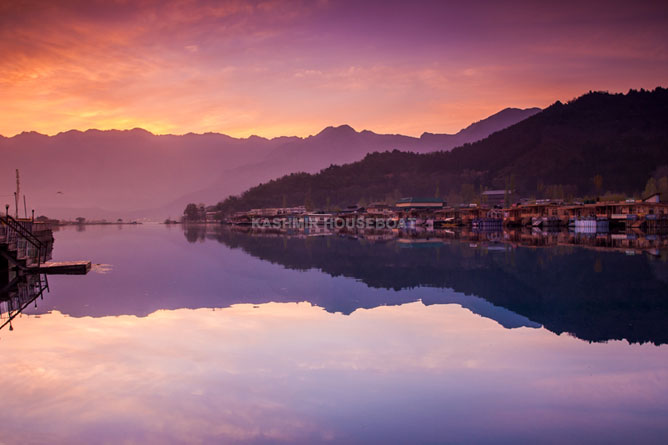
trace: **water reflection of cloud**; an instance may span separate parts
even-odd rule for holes
[[[270,304],[258,305],[242,304],[219,310],[161,310],[143,318],[133,316],[66,318],[57,312],[22,320],[21,326],[0,342],[0,380],[6,407],[5,425],[9,425],[14,442],[50,437],[49,442],[167,442],[363,442],[373,440],[383,442],[425,441],[446,437],[458,442],[474,431],[473,421],[487,425],[475,438],[484,439],[491,432],[517,438],[538,439],[547,432],[556,440],[602,430],[612,421],[614,433],[643,428],[643,436],[666,431],[659,414],[666,411],[666,347],[611,342],[607,344],[589,344],[564,335],[557,336],[545,330],[524,328],[507,330],[490,319],[481,318],[455,305],[424,306],[419,303],[356,310],[351,316],[330,313],[306,303]],[[579,413],[605,410],[606,415],[583,423],[567,412],[575,407]],[[636,385],[625,386],[635,378]]]

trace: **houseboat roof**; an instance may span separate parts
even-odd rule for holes
[[[657,192],[658,193],[654,193],[644,198],[643,199],[644,202],[648,202],[659,203],[660,201],[661,193]]]

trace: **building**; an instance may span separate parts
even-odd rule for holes
[[[445,207],[441,210],[435,212],[435,218],[439,225],[440,224],[466,225],[470,224],[473,220],[486,217],[490,209],[476,205],[461,205],[456,207]]]
[[[492,207],[496,206],[503,207],[506,205],[506,198],[510,199],[512,192],[508,190],[489,190],[485,191],[481,194],[482,202]]]
[[[297,207],[275,208],[262,208],[252,209],[246,213],[252,216],[258,216],[271,217],[289,215],[298,215],[306,213],[306,210],[304,206],[299,206]]]
[[[585,204],[577,204],[565,205],[554,202],[543,202],[532,204],[514,206],[504,211],[507,215],[503,222],[508,225],[527,225],[538,219],[545,219],[558,220],[561,225],[567,225],[572,221],[587,219],[596,220],[606,220],[616,227],[657,229],[668,226],[668,204],[660,202],[658,198],[654,195],[645,200],[637,201],[632,199],[618,202],[600,202]]]
[[[442,199],[438,198],[424,198],[409,197],[405,198],[401,198],[395,205],[396,208],[403,210],[407,210],[418,209],[422,210],[427,209],[433,209],[435,210],[443,208],[445,203]]]
[[[207,211],[205,215],[205,218],[206,222],[220,221],[222,218],[222,213],[219,211]]]
[[[387,216],[392,214],[393,210],[391,206],[386,204],[377,202],[371,204],[366,207],[366,212],[368,215],[379,216]]]

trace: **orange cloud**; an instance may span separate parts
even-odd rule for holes
[[[668,33],[660,19],[666,8],[614,6],[595,14],[595,6],[561,9],[527,4],[513,12],[491,4],[474,12],[462,6],[449,8],[422,5],[409,9],[399,2],[370,3],[277,1],[213,1],[125,2],[80,1],[3,3],[0,9],[0,99],[2,115],[0,134],[11,135],[30,129],[50,134],[71,129],[143,127],[155,133],[220,131],[236,136],[315,133],[328,124],[349,123],[356,128],[419,135],[422,131],[453,132],[504,107],[546,106],[558,99],[567,100],[591,89],[653,88],[668,77]]]

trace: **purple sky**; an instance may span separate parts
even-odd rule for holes
[[[668,80],[668,2],[549,2],[269,1],[263,2],[151,1],[87,1],[1,2],[0,7],[0,134],[8,136],[30,129],[50,134],[71,129],[143,127],[156,133],[221,132],[236,136],[310,135],[328,125],[349,124],[356,128],[417,135],[423,132],[453,132],[506,107],[546,106],[557,100],[568,100],[590,90],[626,91],[630,88],[655,88]]]

